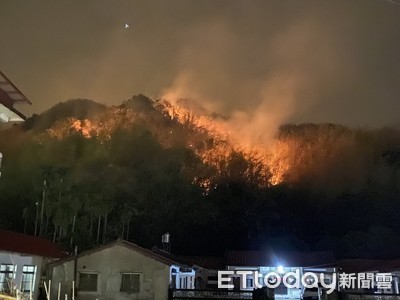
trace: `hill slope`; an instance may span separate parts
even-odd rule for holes
[[[228,247],[233,248],[291,247],[299,249],[316,248],[334,250],[340,255],[387,257],[397,255],[400,225],[393,211],[398,207],[400,196],[400,132],[394,129],[370,130],[352,129],[332,124],[306,124],[282,126],[269,146],[246,144],[231,131],[228,119],[186,102],[179,106],[160,100],[153,100],[139,94],[119,106],[107,107],[89,100],[72,100],[59,104],[42,114],[34,116],[23,125],[0,131],[0,148],[4,155],[0,193],[0,227],[23,230],[33,233],[37,223],[37,232],[70,246],[77,243],[83,248],[118,237],[132,239],[147,247],[158,243],[162,233],[171,231],[176,252],[197,253],[219,252]],[[363,236],[362,243],[374,243],[383,236],[390,240],[393,246],[383,249],[378,246],[365,251],[352,244],[353,236]],[[43,194],[46,202],[41,213]]]

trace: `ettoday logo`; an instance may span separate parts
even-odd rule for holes
[[[393,277],[392,273],[332,273],[330,274],[307,272],[301,275],[301,270],[297,268],[295,272],[288,272],[284,274],[278,268],[278,272],[270,272],[265,275],[257,271],[248,271],[244,270],[236,271],[218,271],[218,288],[225,289],[233,289],[232,279],[240,277],[241,281],[241,288],[247,289],[247,279],[252,279],[254,283],[254,288],[258,288],[267,287],[273,289],[283,285],[288,288],[316,288],[321,287],[325,289],[327,294],[332,293],[336,288],[343,289],[371,289],[376,288],[380,290],[385,290],[392,289]]]
[[[247,288],[247,279],[254,279],[254,287],[257,288],[267,287],[272,289],[276,288],[282,284],[288,288],[317,288],[321,286],[326,289],[327,294],[332,293],[336,287],[337,283],[337,278],[335,272],[328,277],[325,273],[318,274],[311,272],[307,272],[301,275],[300,269],[296,269],[295,272],[288,272],[283,275],[279,274],[276,272],[270,272],[266,274],[263,274],[257,271],[248,271],[244,270],[236,271],[218,271],[218,288],[225,289],[233,289],[232,278],[240,276],[241,282],[241,287],[245,289]]]

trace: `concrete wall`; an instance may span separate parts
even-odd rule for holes
[[[34,287],[33,292],[33,299],[37,299],[38,295],[38,290],[41,277],[43,271],[47,262],[47,260],[41,257],[37,256],[30,256],[17,253],[5,252],[0,252],[0,264],[12,264],[17,266],[17,270],[15,276],[15,283],[18,288],[18,290],[21,285],[22,275],[24,265],[36,265],[36,272],[35,281],[33,284]]]
[[[86,300],[105,299],[110,300],[145,299],[164,300],[168,299],[168,293],[170,278],[170,266],[120,245],[116,245],[111,247],[79,257],[77,267],[78,274],[77,277],[79,281],[79,272],[93,272],[98,274],[98,281],[97,292],[84,292],[79,291],[79,282],[77,282],[78,290],[77,300]],[[61,283],[61,300],[67,292],[69,296],[72,288],[72,283],[74,276],[74,261],[70,260],[59,265],[55,265],[50,271],[50,275],[52,280],[51,298],[57,297],[57,292],[58,284]],[[141,273],[141,285],[139,293],[130,293],[120,292],[121,282],[122,277],[121,273]]]

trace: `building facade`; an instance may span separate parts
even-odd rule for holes
[[[51,282],[51,294],[57,294],[59,289],[62,296],[69,295],[74,291],[78,299],[86,300],[105,299],[121,300],[126,299],[167,300],[170,288],[195,289],[195,271],[187,264],[174,260],[169,257],[126,241],[119,240],[112,243],[80,253],[79,255],[58,261],[50,265],[48,272],[48,278]]]
[[[66,254],[57,246],[48,240],[27,235],[3,230],[0,230],[0,294],[16,295],[18,293],[32,295],[32,299],[37,299],[39,295],[39,290],[42,277],[45,276],[48,263],[55,259],[63,258]]]
[[[299,277],[308,272],[312,272],[318,276],[323,274],[325,282],[332,282],[333,276],[336,272],[335,261],[333,254],[329,252],[293,252],[289,253],[266,251],[227,251],[222,259],[218,258],[211,258],[205,259],[201,257],[196,257],[192,258],[196,265],[203,267],[199,270],[197,280],[201,280],[203,288],[210,289],[218,289],[218,270],[230,271],[232,274],[227,274],[225,278],[229,278],[229,283],[233,286],[228,290],[246,292],[251,292],[258,288],[265,285],[263,276],[274,273],[279,275],[282,278],[290,272],[299,272]],[[308,289],[300,282],[299,287],[287,287],[282,283],[272,290],[275,299],[280,300],[315,299],[319,299],[322,289],[318,288],[312,289]],[[243,279],[242,271],[251,272]],[[257,279],[256,274],[259,274]]]

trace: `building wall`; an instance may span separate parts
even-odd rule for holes
[[[4,252],[0,252],[0,264],[12,264],[17,266],[15,277],[15,283],[18,289],[21,285],[23,266],[26,265],[32,265],[36,266],[36,272],[35,281],[33,284],[34,289],[32,295],[33,295],[33,299],[37,299],[39,292],[38,294],[39,285],[42,273],[44,270],[47,259],[37,256],[32,256],[16,253]]]
[[[145,300],[149,299],[160,300],[164,300],[168,299],[168,293],[170,278],[170,266],[120,245],[116,245],[89,254],[85,256],[80,256],[77,263],[78,279],[77,285],[78,289],[77,294],[77,299],[88,300],[102,299],[113,300],[138,299]],[[52,282],[51,295],[57,295],[58,284],[61,283],[61,299],[66,294],[70,295],[72,287],[72,282],[74,278],[74,261],[70,260],[59,265],[55,265],[51,270],[50,274]],[[141,273],[140,293],[130,293],[120,292],[122,278],[121,273]],[[79,272],[93,272],[98,274],[97,292],[85,292],[79,291]]]

